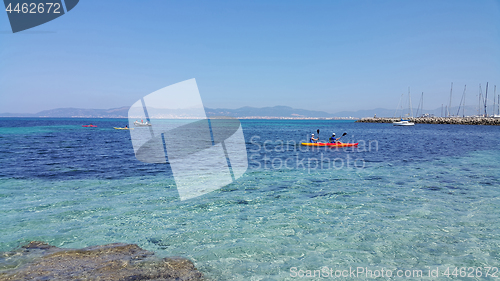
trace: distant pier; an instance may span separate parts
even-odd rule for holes
[[[424,124],[445,124],[468,125],[500,125],[500,118],[486,117],[418,117],[414,118],[403,118],[415,123]],[[402,120],[399,118],[375,117],[371,117],[369,118],[363,118],[356,121],[356,122],[369,123],[390,123]]]

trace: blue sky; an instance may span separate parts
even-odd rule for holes
[[[280,105],[331,112],[378,108],[396,109],[401,94],[406,94],[410,86],[416,108],[422,91],[425,96],[425,108],[433,109],[449,102],[450,83],[454,83],[454,105],[458,106],[464,85],[467,84],[467,103],[475,106],[480,82],[484,93],[487,81],[490,85],[489,94],[493,95],[493,85],[498,85],[500,95],[500,1],[214,1],[120,1],[84,0],[65,15],[50,22],[12,35],[6,12],[0,13],[0,112],[31,113],[60,107],[111,108],[131,105],[143,96],[166,86],[195,77],[205,106],[215,108],[259,107]]]

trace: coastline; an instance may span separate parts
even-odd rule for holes
[[[500,118],[488,117],[415,117],[405,119],[418,124],[443,124],[466,125],[500,125]],[[356,121],[362,123],[392,123],[400,120],[400,118],[376,117],[371,117],[367,118],[362,118]]]
[[[242,117],[233,117],[237,119],[264,120],[353,120],[357,120],[360,118],[350,117],[284,117],[262,116],[246,116]],[[2,119],[25,118],[56,119],[63,119],[67,118],[78,119],[129,119],[129,117],[123,116],[72,116],[62,117],[40,116],[0,116]],[[154,116],[149,119],[153,119],[188,120],[198,120],[202,118],[180,117],[156,117]],[[219,117],[210,115],[208,118],[215,117]],[[141,119],[138,116],[137,119]]]

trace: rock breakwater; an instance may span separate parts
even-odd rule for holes
[[[159,259],[152,252],[145,250],[134,244],[126,244],[118,243],[99,246],[94,246],[81,249],[63,249],[40,242],[32,242],[15,251],[0,253],[0,259],[3,268],[0,272],[0,280],[106,280],[176,280],[193,281],[204,280],[202,273],[197,270],[192,262],[186,259],[177,257]]]
[[[500,118],[486,117],[419,117],[415,118],[409,118],[405,119],[415,123],[424,124],[445,124],[468,125],[500,125]],[[390,123],[401,120],[398,118],[371,117],[369,118],[363,118],[356,121],[356,122],[369,123]]]

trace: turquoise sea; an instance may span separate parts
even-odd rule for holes
[[[135,159],[129,132],[112,129],[127,124],[126,119],[98,119],[0,118],[0,251],[9,251],[34,240],[43,241],[59,247],[74,248],[119,242],[134,243],[161,256],[181,256],[191,259],[209,280],[356,280],[393,280],[405,278],[411,280],[499,280],[500,273],[500,126],[418,125],[412,127],[394,127],[390,124],[372,124],[324,120],[241,120],[250,164],[247,172],[233,183],[200,197],[180,201],[169,164],[144,164]],[[320,129],[319,139],[327,139],[334,131],[338,136],[347,131],[343,141],[361,143],[356,149],[306,149],[298,144]],[[0,255],[0,271],[18,266],[22,261]],[[354,269],[357,276],[326,276],[326,272],[340,275]],[[397,277],[416,270],[422,270],[423,276]],[[382,270],[391,272],[392,276],[376,277]],[[98,128],[83,128],[81,124],[96,124]],[[439,277],[428,277],[429,272],[436,269]]]

